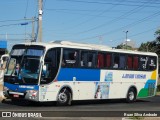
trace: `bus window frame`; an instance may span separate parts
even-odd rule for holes
[[[112,55],[112,62],[111,69],[114,70],[118,70],[119,69],[120,61],[120,53],[118,52],[113,52]],[[118,61],[118,67],[115,67],[114,69],[115,61],[115,55],[118,56],[119,60]]]
[[[146,56],[150,58],[151,57],[152,57],[156,58],[156,65],[155,70],[157,66],[157,57],[157,56],[148,55],[134,54],[124,53],[120,52],[108,51],[94,50],[80,49],[74,48],[70,48],[62,47],[64,52],[64,49],[74,50],[78,52],[78,62],[76,67],[74,66],[75,67],[63,66],[61,65],[62,68],[75,68],[90,69],[97,69],[112,70],[120,70],[135,71],[154,71],[152,70],[147,69],[145,70],[140,69],[139,64],[140,66],[140,62],[139,60],[140,56]],[[91,53],[95,55],[95,61],[93,66],[91,67],[85,66],[81,66],[81,58],[82,52],[86,52],[87,54],[87,61],[89,61],[88,58],[89,60],[88,56],[89,58],[88,54]],[[104,55],[105,56],[104,59],[104,67],[98,67],[98,55],[99,53]],[[118,68],[113,68],[114,60],[114,56],[116,53],[119,58]],[[128,69],[127,66],[127,58],[128,56],[132,56],[132,69]],[[125,66],[124,70],[123,68],[120,68],[120,56],[125,56]],[[109,54],[111,55],[111,63],[110,67],[107,67],[106,64],[106,55]],[[134,69],[134,57],[138,57],[138,68],[136,69]],[[63,53],[62,55],[62,59],[63,59]],[[62,62],[62,60],[60,61]]]
[[[96,60],[97,66],[96,64],[97,68],[98,69],[106,69],[106,54],[107,52],[102,51],[98,51],[97,54],[97,62]],[[99,63],[98,62],[99,58],[98,60],[98,56],[99,54],[103,55],[103,67],[98,66]]]
[[[80,68],[85,68],[85,69],[97,69],[97,55],[98,55],[98,51],[95,50],[86,50],[86,49],[82,49],[80,50],[80,56],[79,56],[79,66]],[[83,59],[81,58],[82,56],[81,55],[82,55],[82,52],[84,52],[87,53],[87,64],[89,64],[89,54],[92,54],[93,56],[92,57],[93,57],[92,59],[94,59],[94,62],[92,62],[93,65],[91,65],[91,67],[89,67],[88,65],[84,66],[81,65],[81,60]],[[94,55],[95,55],[95,59],[94,59]],[[93,61],[93,60],[92,61]]]
[[[63,50],[62,54],[61,67],[64,68],[78,68],[79,66],[79,60],[80,50],[79,49],[69,48],[64,48],[66,47],[62,48]],[[77,54],[78,58],[76,59],[75,66],[74,67],[65,65],[65,62],[63,61],[64,59],[64,51],[66,50],[72,50],[76,52],[77,52]]]
[[[49,50],[44,50],[46,51],[44,55],[43,54],[44,58],[43,56],[43,62],[42,66],[40,70],[41,71],[40,76],[40,80],[39,84],[41,85],[45,85],[49,84],[53,82],[57,76],[58,73],[61,66],[60,64],[61,62],[61,56],[63,49],[60,47],[55,47],[51,48],[47,49]],[[56,50],[55,55],[56,53],[56,65],[58,63],[57,58],[58,60],[57,55],[57,49],[58,49],[60,53],[59,58],[59,64],[55,66],[54,67],[55,68],[57,68],[57,72],[55,76],[54,77],[53,79],[52,77],[50,81],[49,78],[45,78],[43,75],[44,70],[43,69],[45,65],[45,59],[48,52],[54,50],[55,49]],[[53,66],[52,68],[53,70]],[[45,79],[45,83],[44,81]],[[47,82],[48,81],[50,82]]]
[[[154,69],[150,69],[149,66],[149,61],[147,65],[149,70],[153,71],[154,70],[157,68],[157,57],[153,56],[151,57],[150,55],[149,59],[150,61],[152,57],[155,61],[155,68]]]

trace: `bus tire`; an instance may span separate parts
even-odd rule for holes
[[[67,89],[63,89],[59,92],[58,96],[57,103],[58,106],[62,106],[71,105],[71,94]]]
[[[129,103],[131,103],[135,101],[136,99],[136,91],[132,88],[130,88],[127,94],[126,102]]]

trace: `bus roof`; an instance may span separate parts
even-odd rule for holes
[[[146,52],[134,50],[118,49],[112,48],[108,46],[102,45],[91,44],[85,43],[72,42],[68,41],[52,41],[50,42],[30,42],[19,44],[15,44],[18,45],[24,45],[28,46],[33,45],[37,45],[42,46],[48,49],[55,47],[72,48],[84,49],[93,50],[105,51],[114,52],[126,53],[133,54],[139,54],[148,55],[152,55],[157,56],[157,54],[152,52]]]

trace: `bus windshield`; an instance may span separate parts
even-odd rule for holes
[[[6,70],[5,77],[8,78],[3,80],[6,82],[7,82],[15,84],[38,84],[38,78],[41,64],[40,63],[40,59],[42,55],[43,57],[44,52],[44,48],[36,46],[37,47],[19,47],[13,48],[11,54],[9,62],[7,68],[7,72]]]

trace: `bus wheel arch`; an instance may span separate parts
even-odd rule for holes
[[[72,89],[68,86],[63,86],[60,90],[57,95],[57,105],[63,106],[70,105],[71,105],[72,98],[73,94],[72,93]]]
[[[134,86],[130,86],[127,92],[126,99],[127,104],[128,103],[132,103],[132,102],[136,101],[137,93],[137,88]]]

